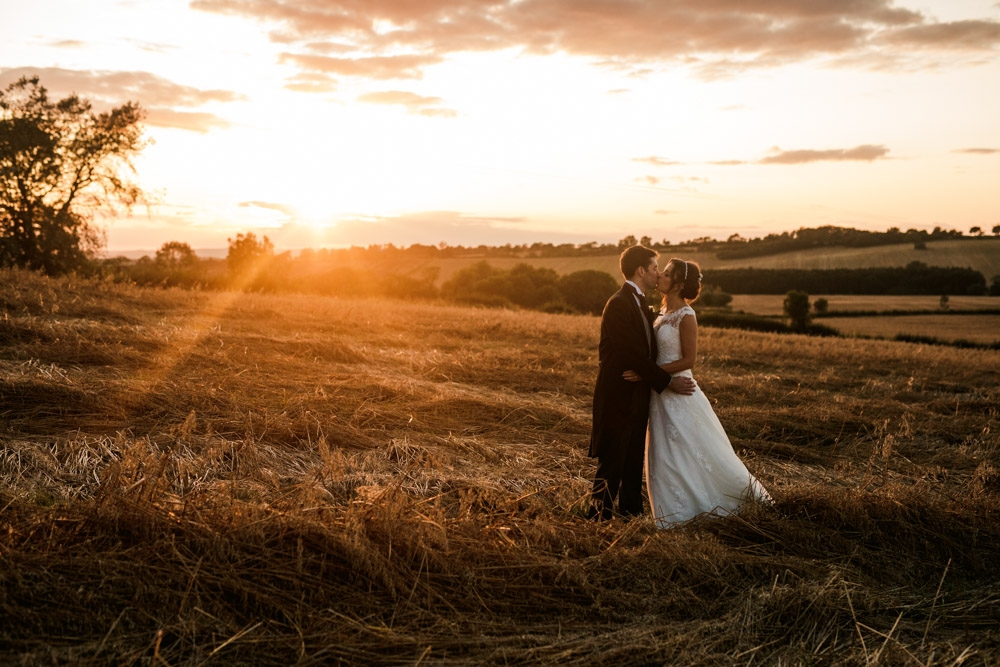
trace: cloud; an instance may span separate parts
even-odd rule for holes
[[[804,149],[784,151],[777,147],[773,148],[770,155],[758,160],[729,159],[709,161],[703,164],[718,166],[734,166],[758,164],[763,165],[779,164],[784,165],[792,165],[826,161],[865,161],[870,162],[880,159],[885,159],[889,152],[888,148],[882,145],[873,145],[868,144],[846,149],[826,149],[822,150]],[[709,182],[706,179],[695,177],[673,177],[678,180]]]
[[[445,241],[453,245],[477,246],[481,244],[496,245],[534,241],[552,241],[556,238],[570,238],[562,233],[525,229],[523,225],[527,219],[520,217],[506,217],[478,216],[456,211],[428,211],[396,216],[352,219],[339,221],[336,225],[324,230],[322,241],[329,244],[348,245],[362,245],[392,243],[398,246],[406,246],[414,244],[435,244]]]
[[[653,212],[656,215],[670,215],[678,213],[678,211],[672,210],[662,209],[658,209]]]
[[[457,115],[454,110],[438,106],[443,101],[437,97],[427,97],[406,91],[383,91],[364,94],[358,97],[358,101],[373,104],[397,105],[405,107],[409,113],[428,116],[453,117]]]
[[[434,56],[397,56],[350,58],[345,58],[305,54],[283,53],[279,58],[279,62],[296,64],[303,70],[382,80],[389,79],[419,79],[423,77],[422,67],[441,62],[441,58]]]
[[[284,204],[258,201],[248,201],[244,202],[240,202],[237,206],[244,208],[257,208],[270,210],[279,212],[287,216],[292,217],[295,215],[295,211],[293,207]]]
[[[335,91],[337,87],[337,80],[325,74],[310,72],[301,72],[286,80],[285,88],[296,92],[319,93],[326,93]]]
[[[675,161],[669,160],[656,156],[648,156],[650,157],[634,158],[631,161],[638,162],[647,163],[654,166],[663,166],[676,165],[681,163]]]
[[[990,148],[979,147],[975,148],[955,149],[953,152],[960,153],[971,154],[988,155],[1000,153],[1000,148]]]
[[[176,50],[178,47],[175,45],[135,40],[128,40],[129,43],[133,44],[138,48],[145,51],[153,53],[165,53]]]
[[[98,109],[118,105],[130,100],[138,102],[147,112],[148,125],[204,132],[214,128],[230,127],[230,122],[211,113],[176,111],[173,107],[197,107],[210,102],[232,102],[246,99],[243,95],[227,90],[204,90],[179,84],[147,72],[74,70],[55,68],[20,68],[0,69],[0,87],[4,87],[24,76],[38,76],[41,84],[55,99],[75,94],[91,101]]]
[[[417,244],[436,245],[442,242],[467,246],[516,244],[537,242],[554,243],[581,243],[595,240],[587,231],[568,232],[531,229],[522,217],[484,216],[454,211],[430,211],[383,217],[361,217],[341,220],[325,226],[307,225],[260,209],[256,204],[265,202],[246,202],[244,219],[235,222],[230,215],[214,219],[200,218],[198,213],[188,215],[180,211],[170,211],[165,215],[152,217],[145,225],[134,218],[129,223],[113,226],[109,231],[109,240],[113,248],[146,249],[145,253],[129,253],[133,256],[147,254],[167,240],[182,238],[193,246],[200,256],[226,257],[226,238],[250,231],[260,236],[267,235],[278,250],[332,246],[362,246],[391,243],[401,247]],[[617,231],[607,233],[607,241],[618,240]],[[123,252],[115,250],[110,254]]]
[[[885,146],[877,145],[863,145],[849,149],[815,150],[801,150],[783,151],[777,148],[773,154],[758,161],[759,164],[798,164],[822,161],[871,161],[884,158],[890,152]]]
[[[49,46],[57,48],[80,48],[86,46],[86,42],[80,40],[66,39],[64,40],[53,41],[49,43]]]
[[[1000,44],[1000,22],[985,20],[965,20],[945,23],[926,23],[888,31],[880,39],[886,43],[909,47],[947,49],[989,50]]]
[[[649,175],[644,176],[636,178],[635,181],[641,183],[651,185],[656,185],[660,183],[660,179],[657,177]]]
[[[220,117],[210,113],[177,111],[172,109],[159,107],[147,110],[145,123],[151,126],[186,130],[201,133],[205,133],[213,129],[224,129],[231,126],[230,122]]]
[[[230,102],[246,99],[243,95],[227,90],[204,90],[175,83],[148,72],[118,71],[69,70],[57,68],[34,68],[22,67],[0,70],[0,80],[4,85],[23,76],[39,75],[42,85],[54,94],[64,95],[76,92],[82,96],[118,104],[128,99],[134,99],[144,106],[197,106],[210,102]]]
[[[1000,22],[986,18],[943,23],[916,11],[895,6],[892,0],[619,0],[406,0],[299,0],[293,3],[270,0],[192,0],[193,9],[255,19],[275,28],[271,39],[305,48],[307,54],[286,54],[283,59],[306,69],[373,78],[418,78],[420,71],[454,53],[515,49],[534,54],[562,53],[589,58],[598,64],[639,72],[655,64],[679,64],[694,68],[705,76],[723,76],[754,67],[773,67],[815,58],[863,67],[869,59],[876,67],[891,62],[932,66],[930,50],[945,64],[948,54],[973,51],[992,54],[1000,44]],[[313,61],[324,53],[341,52],[345,56]]]

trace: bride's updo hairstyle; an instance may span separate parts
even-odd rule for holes
[[[702,276],[699,265],[692,261],[686,261],[672,257],[667,264],[671,267],[670,276],[673,285],[682,285],[679,295],[689,303],[695,302],[700,295],[702,283]]]

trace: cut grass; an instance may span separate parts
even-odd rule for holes
[[[748,466],[776,497],[774,508],[750,507],[740,515],[658,532],[650,519],[596,525],[583,520],[594,463],[585,456],[596,362],[597,318],[373,300],[141,290],[7,271],[0,282],[7,318],[0,362],[0,659],[14,663],[503,663],[597,664],[612,659],[648,664],[992,664],[1000,660],[1000,579],[996,567],[1000,487],[1000,353],[852,339],[825,339],[702,328],[697,376]],[[87,363],[72,355],[83,344],[107,363]]]

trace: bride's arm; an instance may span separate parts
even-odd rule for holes
[[[682,318],[679,327],[679,331],[680,337],[682,358],[659,367],[668,373],[674,374],[684,370],[694,369],[697,350],[697,322],[695,316],[691,315],[687,315]]]
[[[687,315],[682,318],[679,328],[682,358],[666,364],[660,365],[661,369],[672,375],[681,371],[694,368],[697,349],[697,322],[695,316]],[[629,370],[622,376],[629,381],[637,381],[641,379],[635,371]]]

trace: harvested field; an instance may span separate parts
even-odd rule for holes
[[[510,664],[687,664],[993,665],[1000,661],[1000,523],[1000,352],[703,328],[696,374],[742,456],[776,499],[775,505],[659,532],[650,519],[594,525],[583,518],[594,464],[586,455],[598,330],[597,318],[395,301],[140,289],[4,270],[0,279],[0,648],[0,661],[12,664]]]

